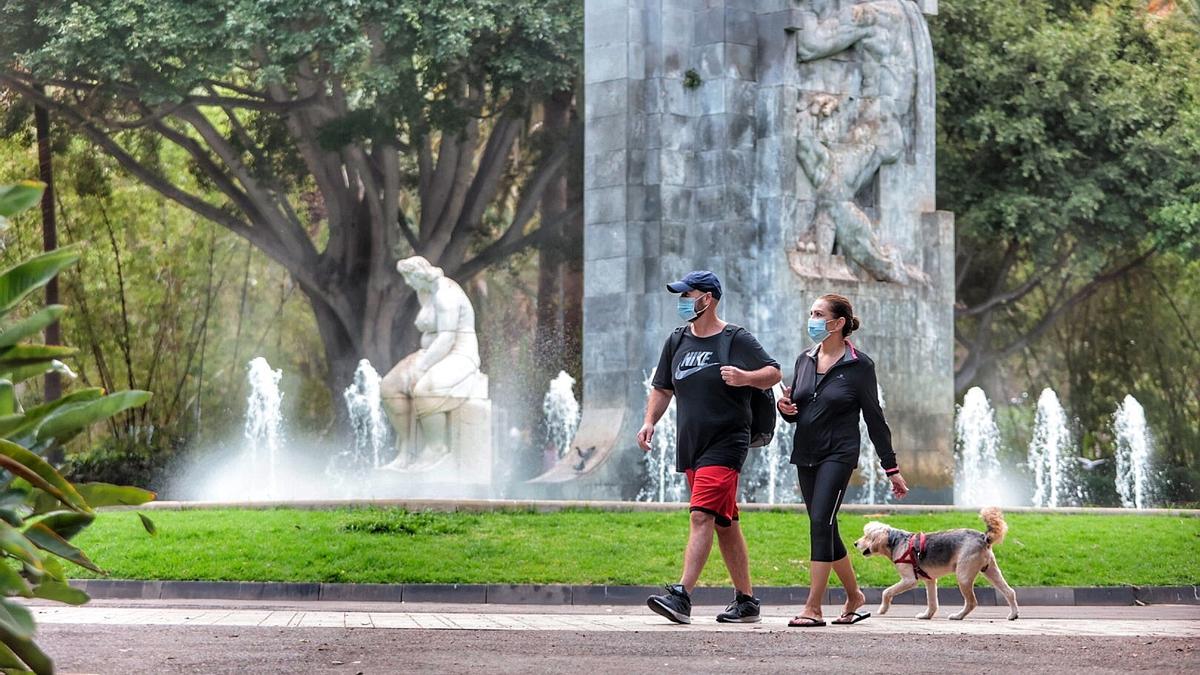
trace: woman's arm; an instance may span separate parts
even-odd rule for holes
[[[882,467],[889,476],[899,472],[896,457],[892,445],[890,429],[883,414],[882,408],[879,402],[877,379],[873,363],[867,363],[866,368],[866,374],[861,380],[859,398],[864,420],[867,426],[869,437],[874,445]]]
[[[777,405],[781,416],[785,421],[793,424],[797,422],[799,418],[798,411],[794,401],[791,397],[794,396],[800,373],[802,356],[796,360],[793,372],[793,379],[790,387],[785,388],[784,392],[784,396]],[[785,409],[792,411],[787,413]]]

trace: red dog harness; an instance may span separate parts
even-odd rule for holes
[[[926,535],[923,533],[914,534],[909,538],[908,545],[905,552],[898,558],[893,561],[897,564],[908,564],[912,566],[915,574],[918,578],[928,579],[932,578],[919,566],[919,558],[925,554],[926,548]]]

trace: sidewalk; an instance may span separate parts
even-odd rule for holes
[[[698,630],[713,631],[797,632],[786,626],[787,620],[800,611],[800,606],[765,606],[763,623],[748,625],[717,624],[714,617],[724,606],[699,606],[694,608],[691,626],[674,625],[643,607],[620,606],[562,607],[550,612],[544,607],[509,605],[468,605],[307,602],[303,603],[127,601],[98,601],[78,607],[38,603],[31,608],[40,624],[89,624],[159,626],[229,626],[295,628],[350,628],[383,629],[626,632]],[[1132,607],[1087,607],[1035,606],[1021,607],[1021,619],[1007,622],[1007,608],[980,606],[962,622],[945,618],[958,609],[957,605],[941,605],[937,619],[926,621],[913,618],[918,608],[912,605],[894,605],[887,616],[877,616],[854,626],[827,626],[832,630],[852,630],[859,633],[934,635],[1027,635],[1155,637],[1200,637],[1200,607],[1182,606]],[[837,617],[839,606],[826,606],[826,618]]]
[[[944,618],[957,608],[946,605],[932,622],[914,619],[914,606],[895,606],[890,614],[854,625],[790,630],[785,621],[800,610],[797,606],[767,605],[762,624],[717,625],[713,617],[723,606],[696,607],[692,626],[670,623],[641,606],[540,606],[350,602],[100,600],[79,608],[31,602],[38,621],[38,639],[62,672],[132,674],[249,673],[515,673],[810,672],[1001,673],[1057,672],[1126,673],[1133,669],[1169,673],[1200,673],[1200,608],[1192,606],[1118,607],[1023,606],[1019,620],[1006,622],[1002,607],[980,607],[963,622]],[[839,608],[827,606],[825,618],[833,617]]]

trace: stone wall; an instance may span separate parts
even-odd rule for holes
[[[950,497],[953,406],[952,374],[953,226],[951,214],[935,212],[933,190],[932,97],[920,100],[930,132],[894,163],[881,167],[861,206],[874,220],[878,237],[928,280],[904,284],[875,281],[849,258],[805,246],[819,200],[817,191],[797,164],[797,101],[806,92],[825,91],[854,101],[861,83],[861,55],[853,48],[814,65],[796,63],[796,12],[809,3],[784,0],[585,0],[585,272],[583,418],[571,453],[556,467],[532,483],[534,493],[558,497],[633,498],[642,483],[642,454],[634,442],[647,395],[644,383],[676,319],[665,283],[692,269],[711,269],[724,282],[723,317],[751,329],[791,375],[793,359],[810,343],[803,336],[808,307],[819,294],[836,291],[851,298],[864,325],[855,342],[876,360],[900,461],[919,498],[938,502]],[[924,12],[936,11],[936,2],[922,2]]]

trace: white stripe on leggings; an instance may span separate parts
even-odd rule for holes
[[[834,520],[840,507],[841,499],[844,492],[840,489],[837,498],[835,502],[835,508],[832,513],[830,518],[829,525],[833,525]]]

